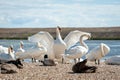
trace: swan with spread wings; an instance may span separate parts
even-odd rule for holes
[[[29,41],[34,42],[39,42],[46,47],[47,51],[47,53],[45,54],[47,54],[49,58],[54,59],[56,59],[62,61],[61,59],[63,59],[63,57],[65,54],[65,50],[68,49],[79,41],[80,36],[87,33],[88,32],[83,32],[78,30],[72,31],[66,36],[64,40],[62,38],[60,33],[61,29],[62,28],[58,27],[56,29],[56,40],[54,40],[52,36],[51,36],[49,32],[43,31],[41,31],[38,33],[29,37],[28,38]],[[83,38],[86,39],[86,37]],[[88,34],[90,34],[89,32]]]
[[[80,41],[79,40],[80,44],[79,46],[78,43],[75,44],[66,50],[66,54],[68,55],[65,55],[65,58],[74,59],[74,60],[76,64],[77,58],[79,61],[81,57],[85,55],[88,51],[89,47],[88,49],[87,43],[86,45],[84,41],[88,39],[90,39],[91,35],[90,33],[84,33],[82,36],[81,34]]]

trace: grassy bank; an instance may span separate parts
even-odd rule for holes
[[[88,32],[90,32],[92,35],[91,39],[94,40],[120,40],[120,27],[112,27],[108,28],[62,28],[62,34],[61,32],[62,38],[65,38],[70,31],[77,30]],[[55,28],[0,28],[0,39],[27,39],[28,37],[29,36],[30,36],[40,31],[45,31],[49,32],[55,39],[56,34],[55,33]]]
[[[27,40],[29,38],[25,37],[21,38],[17,37],[12,37],[14,38],[0,38],[0,39],[13,40]],[[89,40],[120,40],[120,38],[92,38]]]

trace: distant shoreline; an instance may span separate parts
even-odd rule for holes
[[[61,34],[63,39],[70,31],[77,30],[88,32],[90,32],[92,35],[91,40],[120,40],[120,27],[106,27],[102,28],[62,28],[62,32]],[[0,39],[25,39],[25,41],[28,37],[29,36],[30,36],[39,32],[40,31],[45,31],[49,32],[55,39],[55,28],[0,28]]]
[[[120,38],[91,38],[93,39],[89,39],[92,40],[120,40]],[[27,38],[22,38],[17,37],[13,38],[0,38],[2,40],[27,40]]]

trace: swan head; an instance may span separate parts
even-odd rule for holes
[[[9,53],[12,52],[13,52],[13,45],[9,45],[11,46],[7,49],[9,49]]]
[[[109,46],[105,45],[107,44],[101,43],[101,47],[103,51],[103,53],[102,53],[104,56],[110,52],[110,50]]]
[[[84,40],[90,39],[91,38],[91,34],[90,33],[86,33],[84,34],[79,38],[81,39],[82,38]]]
[[[61,30],[61,29],[58,25],[57,28],[60,32]]]
[[[9,54],[14,53],[13,46],[14,45],[10,45],[8,48],[8,52]]]

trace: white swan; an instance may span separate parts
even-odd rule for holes
[[[116,65],[120,65],[120,55],[116,56],[113,56],[105,60],[105,63],[108,64]]]
[[[50,59],[54,59],[55,58],[53,52],[53,48],[54,40],[52,36],[50,35],[51,34],[45,31],[41,31],[37,33],[29,37],[28,36],[28,41],[33,42],[37,43],[36,42],[42,43],[40,44],[43,45],[47,50],[46,54],[47,54]]]
[[[17,48],[17,51],[15,53],[16,57],[20,57],[18,56],[26,51],[24,49],[24,45],[23,41],[20,41],[20,45],[18,50]]]
[[[16,60],[16,57],[14,53],[13,48],[11,45],[8,49],[8,52],[6,53],[0,53],[0,61],[3,62],[9,61],[12,60]]]
[[[8,53],[8,48],[1,45],[0,46],[0,53]]]
[[[23,41],[20,41],[20,47],[21,48],[17,49],[23,52],[25,52],[24,48],[24,44]]]
[[[98,46],[92,49],[86,56],[87,59],[91,61],[95,61],[95,64],[100,64],[100,61],[99,60],[103,57],[110,52],[110,49],[106,44],[102,43],[101,42],[100,46]],[[96,60],[98,60],[98,63],[96,63]]]
[[[22,52],[20,53],[15,57],[22,59],[29,59],[33,58],[38,59],[41,55],[46,53],[47,51],[47,49],[38,42],[37,43],[37,48],[33,48],[31,50],[31,48],[24,51],[26,52]]]
[[[90,33],[85,33],[87,34],[83,34],[80,38],[80,41],[79,41],[81,45],[78,45],[76,44],[72,46],[68,49],[67,48],[66,53],[67,55],[65,57],[65,58],[74,59],[75,61],[76,64],[76,57],[77,58],[80,60],[81,57],[87,53],[89,48],[88,47],[84,42],[83,38],[84,40],[84,37],[87,37],[88,39],[92,36],[91,35]]]
[[[54,40],[53,50],[55,55],[55,58],[59,61],[61,62],[63,56],[62,56],[65,52],[66,47],[67,48],[66,44],[63,40],[60,33],[61,29],[62,28],[58,27],[56,29],[56,40]],[[63,61],[62,60],[62,62],[63,62]]]
[[[22,41],[20,41],[20,46],[18,50],[16,52],[16,56],[20,54],[21,52],[25,52],[24,47],[24,45]]]
[[[41,31],[38,33],[29,37],[28,38],[29,41],[34,42],[41,42],[41,44],[45,46],[47,49],[47,54],[50,59],[55,59],[55,58],[59,60],[60,59],[62,58],[65,53],[65,49],[69,48],[73,45],[78,42],[81,35],[86,33],[87,32],[77,31],[79,30],[71,31],[65,38],[63,42],[61,35],[60,34],[60,29],[58,26],[56,29],[56,40],[54,40],[52,36],[47,32],[45,31]],[[85,37],[84,38],[85,40]]]

